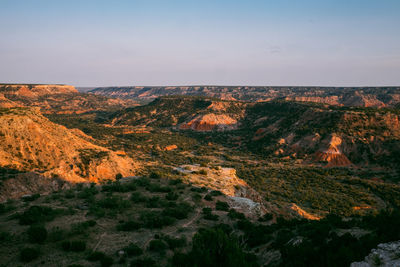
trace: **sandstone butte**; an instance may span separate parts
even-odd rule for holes
[[[342,139],[336,135],[332,135],[328,145],[327,149],[321,151],[317,151],[315,155],[316,161],[322,161],[327,162],[327,167],[344,166],[348,166],[352,164],[348,158],[340,151],[339,147],[342,143]]]
[[[202,114],[198,115],[194,118],[188,122],[182,124],[178,127],[184,131],[188,129],[196,131],[203,131],[224,130],[233,129],[237,127],[237,120],[227,115],[223,114],[218,114],[210,113],[208,114]]]

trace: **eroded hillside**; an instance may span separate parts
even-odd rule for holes
[[[0,114],[0,166],[27,172],[38,172],[42,175],[49,178],[58,177],[66,181],[73,182],[95,182],[106,179],[114,179],[116,174],[120,173],[124,175],[132,175],[137,168],[137,164],[130,158],[94,144],[92,138],[86,135],[79,130],[69,130],[63,126],[52,123],[40,113],[38,109],[32,108],[12,108],[10,109],[1,109]],[[2,194],[2,199],[6,199],[10,194],[10,190],[4,189],[3,193],[9,192],[6,194]],[[24,193],[24,190],[17,190],[13,195],[20,195]],[[3,182],[3,189],[8,186]]]

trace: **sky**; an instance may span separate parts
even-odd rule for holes
[[[0,83],[58,83],[79,86],[174,85],[244,85],[293,86],[400,86],[400,0],[188,0],[111,0],[107,1],[75,0],[0,0]]]

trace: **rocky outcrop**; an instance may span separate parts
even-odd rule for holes
[[[14,108],[0,111],[0,166],[25,171],[31,171],[40,172],[42,176],[49,178],[59,177],[60,179],[71,182],[97,182],[106,179],[114,179],[116,174],[120,173],[125,176],[132,175],[138,166],[131,158],[120,155],[113,151],[96,145],[91,142],[92,138],[77,130],[70,130],[60,125],[50,122],[48,119],[41,115],[38,109],[18,108]]]
[[[374,266],[391,267],[400,266],[400,241],[395,241],[397,242],[385,243],[379,244],[376,249],[372,249],[371,253],[366,257],[365,257],[364,261],[359,262],[355,262],[350,265],[352,267],[376,267]]]
[[[183,123],[178,127],[182,130],[186,130],[188,129],[196,131],[215,131],[213,130],[220,131],[232,130],[237,128],[237,120],[227,115],[223,114],[215,114],[211,113],[209,114],[199,115],[194,118],[186,123]]]
[[[312,220],[320,220],[321,218],[320,216],[314,215],[307,212],[298,206],[296,204],[292,203],[289,208],[290,210],[294,212],[295,215],[305,219]]]
[[[342,143],[342,139],[336,135],[332,135],[329,140],[328,143],[327,148],[321,151],[316,152],[315,159],[317,161],[323,162],[327,162],[327,167],[329,167],[348,166],[352,164],[348,158],[343,154],[339,148]]]

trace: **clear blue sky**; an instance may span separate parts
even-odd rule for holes
[[[199,84],[236,85],[328,85],[345,86],[368,85],[400,85],[400,0],[229,0],[181,0],[101,1],[79,0],[48,0],[0,0],[0,82],[47,83],[64,83],[81,86],[134,85],[176,85]]]

